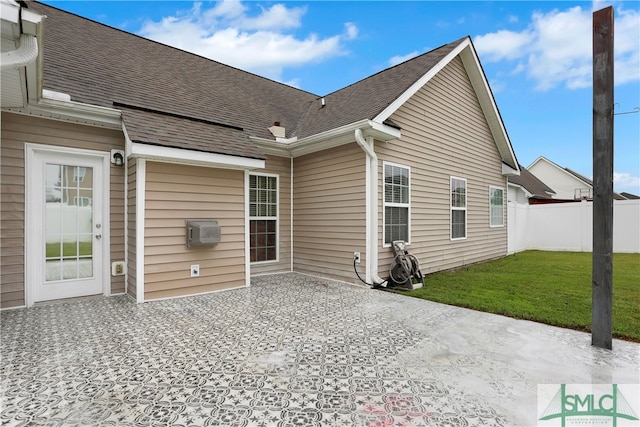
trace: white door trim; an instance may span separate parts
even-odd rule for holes
[[[25,305],[29,307],[35,303],[35,289],[36,283],[34,278],[38,276],[43,277],[42,265],[32,265],[29,254],[34,252],[33,246],[37,238],[36,234],[38,218],[33,208],[37,205],[35,186],[40,183],[35,182],[35,178],[32,172],[34,166],[36,153],[65,154],[72,154],[90,156],[101,159],[103,168],[102,191],[103,196],[102,229],[102,237],[100,241],[103,249],[102,264],[102,291],[105,296],[110,295],[110,153],[92,150],[72,148],[30,143],[25,143],[25,218],[24,275]]]

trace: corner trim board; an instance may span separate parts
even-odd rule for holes
[[[136,250],[136,303],[142,303],[145,301],[144,294],[144,272],[145,226],[145,198],[146,176],[146,159],[139,159],[136,163]]]

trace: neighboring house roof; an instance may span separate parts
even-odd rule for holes
[[[253,143],[275,140],[269,129],[277,121],[286,131],[284,140],[295,141],[366,121],[397,127],[390,119],[390,115],[444,66],[459,54],[464,62],[504,163],[517,172],[517,161],[489,87],[470,39],[465,37],[383,71],[328,95],[320,96],[285,85],[230,66],[113,28],[41,3],[29,2],[28,7],[47,16],[45,27],[43,89],[70,95],[71,101],[121,110],[128,136],[135,142],[208,152],[260,158],[265,158]],[[154,129],[145,129],[145,123],[154,123]],[[219,131],[220,137],[211,137]]]
[[[589,179],[582,175],[570,169],[571,168],[564,167],[563,169],[586,184],[591,187],[593,187],[593,182]]]
[[[629,200],[633,200],[640,199],[640,196],[635,195],[627,192],[621,192],[620,195],[626,199]]]
[[[538,162],[545,162],[564,172],[569,176],[579,181],[587,187],[593,190],[594,186],[593,181],[589,179],[583,175],[576,172],[567,167],[563,167],[544,157],[540,156],[527,168],[530,169]],[[614,192],[612,197],[616,200],[624,200],[625,198],[619,194]]]
[[[587,184],[592,188],[594,187],[593,181],[574,171],[569,168],[564,167],[564,169]],[[614,200],[625,200],[625,197],[624,197],[619,194],[615,192],[613,192],[613,196]]]
[[[521,186],[523,188],[531,195],[527,197],[537,199],[551,199],[551,197],[555,192],[523,166],[519,164],[520,170],[520,176],[510,176],[508,179],[509,183]]]

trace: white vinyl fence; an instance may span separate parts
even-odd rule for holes
[[[592,210],[593,202],[582,201],[578,203],[566,203],[535,205],[526,205],[508,202],[508,250],[510,254],[526,250],[569,251],[586,252],[592,252],[593,217]],[[613,238],[613,252],[640,253],[640,200],[614,200]]]

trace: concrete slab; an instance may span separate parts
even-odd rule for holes
[[[0,421],[3,425],[206,426],[478,426],[533,426],[538,422],[537,384],[640,384],[640,344],[614,340],[612,352],[591,347],[589,334],[458,308],[292,273],[254,278],[250,288],[138,305],[126,296],[63,302],[1,312],[0,384],[2,393]]]

